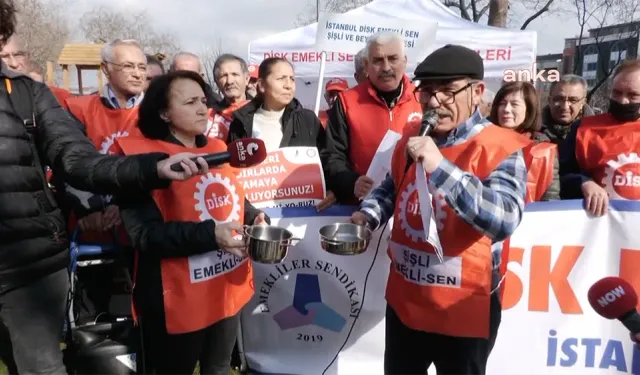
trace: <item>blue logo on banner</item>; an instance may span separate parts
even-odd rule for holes
[[[296,279],[295,290],[292,304],[274,315],[273,318],[283,331],[284,330],[306,326],[313,325],[335,332],[340,332],[346,324],[346,319],[335,311],[334,309],[323,302],[320,287],[318,275],[301,273],[296,275]]]

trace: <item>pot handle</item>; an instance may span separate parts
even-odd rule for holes
[[[243,229],[242,233],[238,233],[242,236],[242,240],[246,242],[247,240],[251,238],[250,234],[249,233],[249,229],[252,227],[248,225],[243,225]]]
[[[330,245],[339,245],[344,244],[344,242],[336,241],[337,240],[332,240],[328,238],[321,238],[321,241]]]
[[[295,246],[303,239],[299,238],[294,238],[296,237],[286,240],[282,240],[283,243],[281,244],[282,246],[291,247]]]

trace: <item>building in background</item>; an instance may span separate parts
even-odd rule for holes
[[[579,37],[565,39],[565,48],[562,55],[562,73],[572,73],[580,75],[587,80],[589,87],[593,87],[609,75],[621,61],[627,59],[636,59],[638,53],[640,26],[640,21],[618,24],[589,30],[589,34],[580,39]]]
[[[561,53],[554,54],[540,55],[536,57],[536,67],[537,71],[542,71],[543,69],[545,73],[541,75],[544,80],[540,79],[541,80],[536,81],[536,86],[541,92],[545,92],[549,89],[552,82],[550,81],[549,72],[552,71],[557,71],[561,72],[563,54]]]

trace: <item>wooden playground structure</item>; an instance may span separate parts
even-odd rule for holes
[[[87,70],[96,72],[98,91],[103,85],[103,74],[101,68],[102,59],[101,58],[101,50],[104,44],[65,44],[56,63],[62,68],[63,82],[62,88],[70,91],[70,73],[69,69],[72,64],[76,67],[78,87],[78,95],[84,95],[82,72]],[[55,74],[54,63],[49,61],[47,65],[46,79],[48,85],[54,86],[54,80]],[[154,56],[161,61],[165,60],[167,56],[161,53],[156,53]]]
[[[63,89],[70,90],[70,73],[69,69],[71,65],[75,65],[77,73],[78,89],[78,94],[83,96],[82,72],[88,70],[96,71],[98,87],[102,87],[103,81],[103,77],[100,65],[102,61],[100,54],[103,44],[66,44],[63,48],[58,58],[57,64],[62,67],[63,79]],[[53,86],[54,84],[54,62],[47,62],[47,84]]]

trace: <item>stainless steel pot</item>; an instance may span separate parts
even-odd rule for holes
[[[321,246],[327,252],[338,255],[357,255],[363,253],[367,248],[372,236],[372,232],[367,226],[348,223],[337,223],[324,226],[319,230]]]
[[[293,237],[292,233],[286,229],[274,226],[262,225],[255,225],[253,226],[245,226],[244,236],[247,243],[247,249],[249,257],[256,262],[266,264],[273,264],[280,263],[286,258],[289,248],[296,245],[301,239]]]

